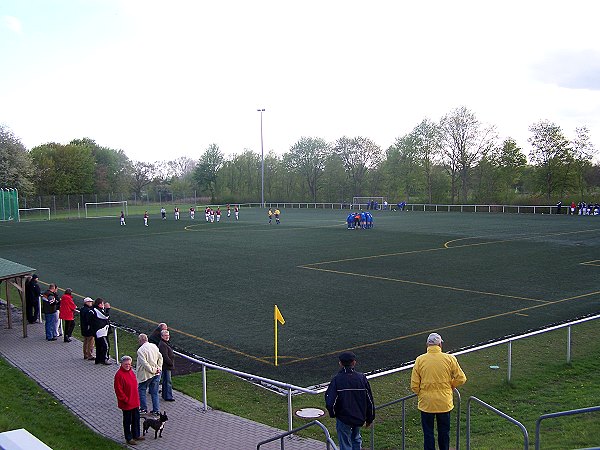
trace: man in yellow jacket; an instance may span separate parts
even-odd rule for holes
[[[435,450],[434,420],[437,421],[438,435],[438,445],[440,450],[448,450],[450,441],[450,412],[453,408],[453,389],[465,383],[467,379],[455,356],[442,352],[442,337],[437,333],[431,333],[427,340],[427,352],[416,359],[411,376],[411,390],[418,395],[418,408],[421,412],[421,421],[424,434],[424,450]]]

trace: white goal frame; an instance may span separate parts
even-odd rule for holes
[[[90,216],[88,213],[88,208],[96,207],[100,205],[115,205],[113,206],[121,205],[121,209],[128,217],[128,208],[127,201],[112,201],[108,202],[87,202],[84,204],[85,212],[85,219],[94,218],[110,218],[119,217],[119,215],[100,215]]]
[[[22,211],[40,211],[40,217],[42,211],[47,211],[47,219],[42,219],[45,220],[50,220],[51,218],[51,212],[50,208],[44,207],[39,207],[37,208],[19,208],[18,211],[19,215],[18,216],[18,220],[19,222],[24,221],[35,220],[39,220],[38,218],[34,219],[23,218],[21,214]]]
[[[365,209],[369,209],[369,203],[372,201],[376,201],[378,204],[378,209],[382,210],[384,201],[387,201],[387,197],[377,196],[371,196],[367,197],[353,197],[352,204],[353,208]]]

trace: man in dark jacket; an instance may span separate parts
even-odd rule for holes
[[[93,307],[93,299],[87,296],[83,301],[84,305],[80,311],[80,319],[81,333],[84,339],[83,344],[83,351],[84,359],[89,360],[93,360],[96,358],[93,356],[94,346],[94,332],[92,329],[92,321],[93,317],[91,316]]]
[[[37,281],[39,275],[33,274],[30,280],[27,281],[25,285],[26,297],[26,316],[29,324],[37,323],[36,322],[39,318],[39,299],[41,294],[41,290]]]
[[[96,352],[95,364],[103,364],[107,365],[111,364],[109,357],[109,346],[108,335],[110,324],[109,315],[110,317],[110,304],[101,298],[97,298],[94,303],[94,307],[91,314],[92,318],[91,323],[91,327],[94,333]]]
[[[170,402],[175,401],[173,397],[171,376],[174,365],[174,353],[172,348],[169,343],[170,339],[170,332],[167,330],[161,330],[161,340],[158,346],[159,350],[163,357],[162,371],[161,374],[162,396],[163,400]]]
[[[153,331],[148,338],[148,341],[158,346],[161,340],[161,332],[168,329],[168,327],[166,323],[160,323]]]
[[[326,407],[330,416],[336,418],[336,428],[340,450],[360,450],[362,443],[360,429],[363,425],[370,426],[375,417],[375,407],[370,386],[366,376],[362,373],[355,371],[356,358],[353,352],[344,352],[339,357],[339,362],[341,369],[331,382],[325,394]]]

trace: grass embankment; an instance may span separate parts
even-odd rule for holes
[[[5,431],[24,428],[55,450],[78,450],[83,449],[108,450],[120,449],[124,447],[95,433],[85,425],[56,399],[19,370],[9,365],[4,359],[0,358],[1,399],[0,431]]]

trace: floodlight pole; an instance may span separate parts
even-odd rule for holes
[[[260,122],[261,144],[261,207],[265,208],[264,193],[264,157],[263,134],[263,112],[266,110],[263,108],[261,109],[257,109],[258,112],[260,112]]]

